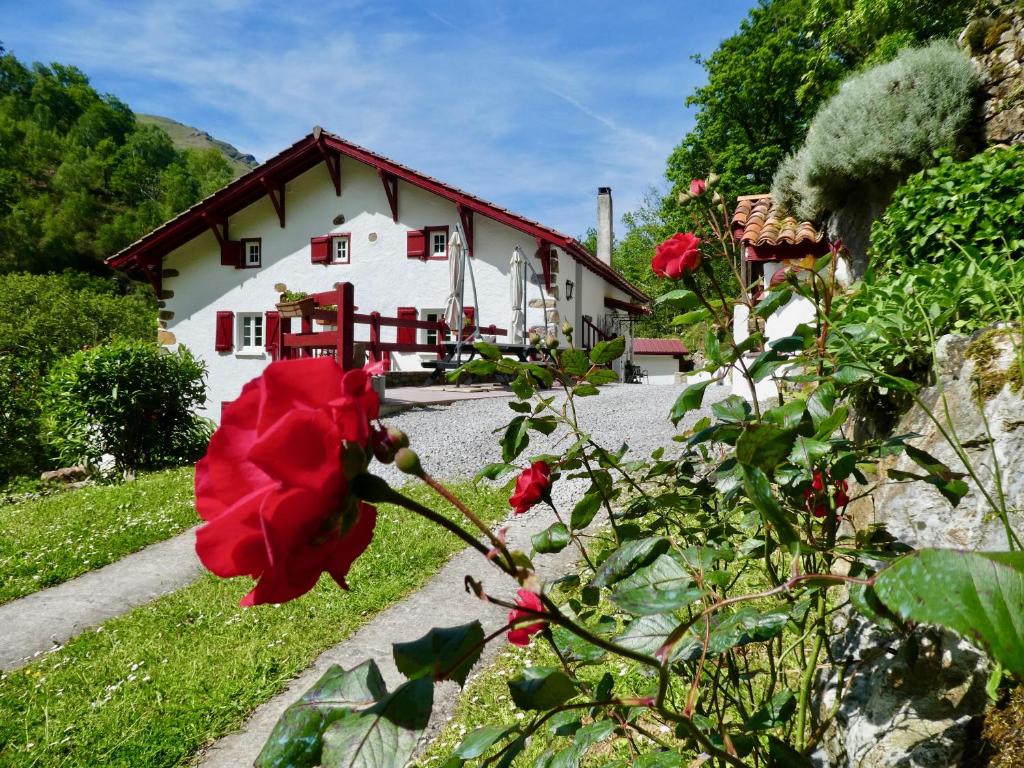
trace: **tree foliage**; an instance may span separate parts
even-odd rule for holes
[[[176,150],[166,132],[156,127],[139,125],[129,107],[112,95],[96,93],[81,70],[60,64],[26,66],[0,46],[0,272],[25,271],[41,273],[71,268],[100,272],[103,259],[229,181],[233,175],[227,160],[215,150]]]

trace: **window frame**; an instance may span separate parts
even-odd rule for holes
[[[236,344],[235,352],[236,356],[249,357],[266,357],[266,323],[264,314],[260,312],[237,312],[236,316]],[[246,325],[247,321],[253,322],[250,344],[245,344]],[[255,332],[258,327],[258,344]]]
[[[333,265],[346,265],[351,264],[352,252],[352,240],[351,233],[335,233],[330,235],[329,248],[329,259],[327,263]],[[346,258],[344,261],[336,259],[337,247],[336,242],[343,241],[346,243]]]
[[[448,260],[448,254],[450,243],[450,227],[447,225],[432,226],[424,227],[425,245],[425,260]],[[436,233],[443,233],[445,237],[445,246],[443,255],[435,255],[433,248],[433,235]]]
[[[241,238],[240,241],[242,250],[240,268],[247,269],[257,269],[262,267],[262,240],[258,237],[253,238]],[[256,243],[259,251],[257,263],[249,263],[249,244]]]
[[[420,344],[429,345],[436,345],[446,343],[452,340],[452,335],[450,331],[445,331],[445,338],[439,342],[437,339],[437,331],[432,329],[421,329]],[[444,308],[419,309],[419,317],[421,321],[428,322],[443,321],[445,312]],[[430,340],[433,333],[435,340]]]

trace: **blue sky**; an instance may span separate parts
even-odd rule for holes
[[[707,54],[736,29],[754,0],[567,0],[551,2],[528,0],[336,0],[327,3],[247,2],[240,0],[0,0],[0,41],[23,61],[59,61],[83,68],[99,90],[114,93],[137,111],[161,114],[208,131],[263,160],[309,132],[316,124],[431,175],[576,236],[593,224],[597,186],[612,186],[617,215],[638,205],[650,185],[664,187],[663,167],[670,150],[693,124],[684,99],[703,79],[703,70],[690,59],[694,53]]]

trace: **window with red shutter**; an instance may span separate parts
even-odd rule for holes
[[[279,347],[280,312],[274,311],[269,311],[265,313],[265,347],[272,358],[276,359]]]
[[[317,263],[326,264],[330,262],[330,242],[331,238],[328,236],[311,237],[311,263]]]
[[[230,352],[233,348],[234,326],[234,313],[231,311],[218,311],[216,314],[216,323],[215,350],[221,352]]]
[[[398,344],[416,344],[416,328],[411,328],[397,327],[396,340]],[[418,310],[414,307],[399,307],[396,312],[398,320],[412,320],[414,321],[418,319]]]
[[[426,238],[424,230],[410,230],[407,234],[407,258],[413,258],[426,259]]]
[[[243,244],[241,241],[235,241],[229,240],[221,243],[221,265],[226,266],[231,266],[236,268],[240,268],[242,264]]]

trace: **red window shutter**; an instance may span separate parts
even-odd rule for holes
[[[407,257],[425,259],[426,257],[426,238],[424,230],[410,230],[407,234]]]
[[[277,311],[269,311],[265,313],[265,347],[272,358],[276,359],[278,352],[278,339],[280,324],[280,313]]]
[[[397,343],[402,344],[416,344],[416,328],[410,328],[398,327],[396,337]],[[414,307],[399,307],[397,310],[397,318],[400,320],[418,320],[418,310]]]
[[[216,324],[215,351],[231,351],[233,348],[234,324],[234,313],[231,311],[218,311],[216,314]]]
[[[391,372],[391,355],[390,351],[384,351],[382,359],[383,365],[383,372]]]
[[[242,242],[228,240],[221,243],[221,265],[239,268],[242,263]]]
[[[330,236],[320,236],[311,238],[311,263],[327,264],[330,260]]]

